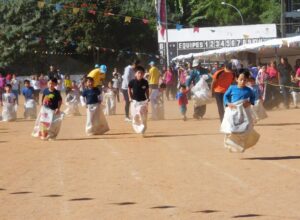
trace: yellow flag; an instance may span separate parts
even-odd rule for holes
[[[73,8],[73,14],[75,14],[79,13],[80,9],[81,8]]]
[[[39,9],[44,8],[45,4],[45,2],[43,1],[38,1],[38,8],[41,8]]]
[[[125,23],[131,23],[132,17],[126,16],[125,19]]]

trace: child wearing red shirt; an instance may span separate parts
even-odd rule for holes
[[[179,89],[179,93],[178,91],[176,98],[178,101],[178,103],[180,107],[180,111],[183,116],[183,120],[186,121],[187,119],[186,114],[187,110],[188,98],[187,96],[188,90],[186,87],[186,85],[180,85]]]

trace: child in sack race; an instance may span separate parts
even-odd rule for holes
[[[26,86],[22,89],[22,93],[25,99],[24,108],[24,118],[27,119],[27,118],[32,119],[36,119],[37,113],[37,109],[36,105],[37,105],[35,98],[34,88],[31,86],[30,85],[30,81],[28,80],[24,80],[24,86]]]
[[[224,104],[226,107],[225,111],[224,118],[221,125],[221,132],[225,134],[224,144],[225,148],[227,148],[232,152],[238,152],[240,153],[253,146],[258,142],[260,135],[254,130],[253,126],[254,124],[250,106],[255,104],[255,96],[251,89],[248,87],[246,85],[250,75],[249,71],[244,69],[240,69],[236,77],[237,85],[231,85],[228,89],[224,95]]]
[[[128,93],[131,104],[132,124],[134,131],[139,134],[144,134],[147,128],[148,105],[149,99],[149,86],[148,81],[144,79],[145,70],[142,66],[137,66],[135,70],[135,79],[134,79],[129,82],[128,89]]]
[[[72,81],[71,85],[71,89],[68,92],[68,93],[66,97],[66,103],[67,109],[64,111],[67,116],[79,116],[81,115],[79,110],[80,98],[80,94],[79,89],[76,83],[76,81]]]
[[[38,137],[43,140],[52,140],[56,138],[59,133],[64,115],[60,110],[62,103],[62,98],[60,92],[55,88],[57,85],[57,80],[58,79],[54,78],[49,79],[47,84],[48,88],[43,91],[42,102],[42,106],[39,114],[36,121],[34,129],[32,135],[34,137]]]
[[[11,84],[6,84],[4,88],[5,92],[2,94],[2,98],[0,102],[0,105],[3,106],[2,111],[2,121],[8,122],[9,121],[15,121],[17,117],[17,110],[16,97],[12,91],[12,87]]]
[[[86,131],[87,135],[101,135],[109,131],[109,127],[101,106],[101,94],[98,88],[94,87],[94,79],[90,77],[87,77],[86,82],[86,87],[87,87],[82,93],[82,98],[81,96],[82,104],[86,106],[87,112]]]
[[[117,97],[115,92],[112,86],[112,83],[110,82],[109,81],[107,89],[105,90],[103,99],[105,107],[104,112],[105,115],[115,115],[116,113],[116,105]]]

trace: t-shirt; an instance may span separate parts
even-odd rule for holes
[[[278,71],[280,75],[280,83],[285,85],[289,85],[291,82],[291,77],[292,71],[293,71],[291,66],[289,64],[287,65],[279,64],[278,67]]]
[[[149,85],[147,80],[143,79],[140,80],[134,79],[130,81],[128,87],[133,90],[133,99],[139,102],[141,101],[145,101],[147,99],[146,95],[146,91],[149,89]]]
[[[128,89],[128,85],[130,81],[134,79],[135,77],[134,68],[133,70],[132,66],[128,65],[124,70],[124,73],[122,77],[123,81],[122,82],[122,87],[120,87],[124,90],[127,90]]]
[[[277,69],[276,69],[272,67],[268,67],[266,71],[270,79],[271,77],[271,79],[274,78],[278,79],[278,73]]]
[[[295,76],[300,78],[300,68],[298,68],[296,72],[296,75]],[[300,79],[298,82],[298,86],[300,87]]]
[[[224,96],[224,104],[225,106],[229,104],[230,103],[234,103],[242,100],[246,100],[248,99],[253,106],[255,103],[255,97],[253,91],[248,87],[239,88],[237,85],[231,85],[225,93]]]
[[[22,89],[22,93],[26,100],[31,99],[35,98],[34,97],[34,91],[33,87],[28,87],[28,88],[26,87]]]
[[[177,93],[176,98],[178,101],[179,106],[186,105],[188,104],[188,100],[187,95],[188,91],[184,91],[186,92],[179,92]]]
[[[72,88],[72,81],[69,79],[65,79],[64,82],[65,88]]]
[[[100,70],[101,69],[97,68],[93,70],[88,74],[88,78],[89,77],[93,78],[94,82],[94,85],[95,87],[102,86],[103,82],[103,81],[105,78],[105,74],[100,72]]]
[[[35,90],[40,90],[40,84],[38,80],[31,80],[31,85],[34,89]]]
[[[85,99],[86,100],[86,104],[90,105],[91,104],[95,104],[99,103],[99,98],[98,98],[100,94],[100,92],[98,88],[94,88],[90,89],[85,89],[82,94],[82,95]]]
[[[19,81],[17,79],[13,79],[11,80],[12,90],[18,90],[19,88]]]
[[[16,96],[12,93],[3,93],[2,96],[2,101],[4,105],[7,104],[14,104],[16,99]]]
[[[150,68],[149,73],[149,84],[152,85],[157,85],[159,84],[160,72],[157,67],[154,66]]]
[[[214,81],[215,79],[215,84],[214,89],[213,87],[214,92],[221,93],[225,93],[229,86],[230,86],[234,79],[234,75],[233,72],[227,72],[223,69],[220,70],[218,70],[213,76]]]
[[[43,105],[53,110],[56,110],[58,108],[59,104],[62,100],[62,99],[61,95],[59,91],[55,89],[54,91],[50,91],[47,87],[43,92],[43,96],[42,101]]]

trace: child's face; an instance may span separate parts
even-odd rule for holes
[[[92,80],[88,80],[86,84],[88,86],[86,87],[93,88],[93,86],[94,82]]]
[[[112,83],[108,83],[108,88],[112,89],[110,88],[112,88]]]
[[[54,90],[56,85],[56,83],[52,81],[48,81],[48,85],[47,83],[49,89],[52,90]]]
[[[8,86],[5,87],[5,92],[8,93],[12,92],[11,91],[11,88]]]
[[[180,88],[180,92],[182,92],[182,93],[186,91],[186,88],[182,87]]]
[[[247,79],[244,74],[240,74],[238,78],[237,79],[237,83],[238,87],[245,87],[247,82]]]
[[[135,74],[137,80],[139,80],[143,79],[144,75],[144,72],[140,71],[137,71]]]
[[[30,84],[27,82],[23,85],[27,88],[29,88]]]

